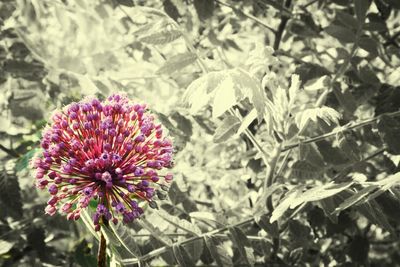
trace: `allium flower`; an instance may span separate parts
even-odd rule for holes
[[[133,104],[124,96],[116,94],[109,97],[106,101],[102,102],[94,98],[88,98],[76,103],[69,104],[62,112],[56,112],[52,117],[52,123],[44,130],[41,145],[43,153],[32,160],[32,165],[35,170],[36,186],[41,189],[47,188],[51,196],[44,211],[51,216],[58,210],[65,214],[69,220],[79,220],[81,211],[91,202],[97,205],[93,218],[95,229],[99,231],[101,222],[105,223],[109,221],[116,223],[121,219],[125,223],[132,221],[143,213],[142,207],[147,202],[154,207],[153,196],[157,193],[162,196],[159,189],[168,190],[167,184],[172,180],[172,174],[163,172],[163,169],[171,167],[173,149],[170,140],[164,137],[160,124],[155,124],[153,115],[146,113],[146,105]]]

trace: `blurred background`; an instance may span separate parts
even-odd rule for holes
[[[1,0],[0,8],[0,266],[96,266],[97,242],[83,222],[70,222],[60,215],[51,217],[43,214],[48,196],[34,187],[35,180],[29,169],[29,161],[37,151],[42,129],[53,111],[89,95],[103,97],[116,92],[125,92],[133,99],[147,103],[152,111],[156,112],[173,137],[176,150],[174,173],[175,177],[167,200],[160,204],[162,210],[179,219],[194,222],[192,231],[205,232],[252,217],[265,175],[261,157],[248,139],[237,135],[224,142],[214,142],[213,135],[222,119],[212,118],[210,107],[191,115],[181,97],[190,83],[202,75],[202,71],[190,54],[184,61],[181,54],[188,52],[185,42],[189,41],[210,71],[245,66],[246,60],[255,56],[275,74],[277,82],[286,88],[293,73],[299,74],[302,84],[325,75],[343,72],[340,80],[341,92],[338,99],[330,92],[326,103],[342,115],[340,124],[398,110],[400,102],[399,88],[400,84],[400,28],[399,3],[394,0],[377,0],[370,3],[367,24],[357,40],[358,50],[352,52],[354,18],[353,1],[327,0],[272,1],[262,0],[226,1],[154,0],[147,1],[129,0]],[[238,238],[245,239],[245,254],[258,264],[272,263],[284,266],[399,266],[399,241],[375,222],[369,224],[365,218],[348,210],[333,219],[326,215],[320,206],[314,204],[306,207],[284,232],[279,256],[270,257],[274,252],[272,239],[267,228],[251,223],[234,237],[221,233],[215,237],[219,255],[225,255],[221,263],[217,261],[201,239],[185,246],[184,260],[201,266],[232,265],[246,265],[240,245],[235,244]],[[191,234],[177,227],[167,216],[149,212],[141,224],[135,223],[117,230],[134,253],[120,247],[120,258],[134,258],[170,243],[190,238]],[[321,169],[314,167],[301,168],[294,174],[289,170],[282,173],[282,180],[294,185],[308,181],[326,182],[355,159],[341,154],[339,162],[331,159],[329,153],[318,153]],[[399,158],[393,151],[367,166],[359,166],[357,172],[371,180],[399,171]],[[389,226],[398,230],[399,204],[393,201],[381,209],[381,215],[388,218]],[[268,153],[272,142],[265,125],[253,123],[249,127]],[[180,263],[170,250],[147,261],[150,266],[172,266]],[[373,128],[363,131],[360,146],[366,142],[378,148],[382,145]],[[302,108],[317,102],[317,89],[300,96]],[[164,12],[186,32],[183,40],[158,12]],[[315,125],[304,136],[320,135],[328,130]],[[252,105],[243,100],[238,109],[244,117]],[[262,46],[273,46],[274,55],[261,54]],[[291,165],[303,156],[295,151],[290,158]],[[349,63],[349,69],[341,69],[343,62]],[[317,158],[310,156],[307,160],[315,163]],[[363,146],[360,153],[372,151]],[[179,60],[172,60],[179,54]]]

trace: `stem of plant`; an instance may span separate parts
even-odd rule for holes
[[[106,240],[102,232],[100,230],[100,241],[97,258],[97,266],[100,267],[105,267],[107,266],[106,253]]]
[[[276,31],[264,22],[252,15],[242,11],[243,10],[238,9],[235,7],[222,1],[218,0],[216,0],[216,2],[222,5],[230,8],[236,13],[238,13],[243,16],[254,21],[262,26],[267,29],[274,33],[276,33]]]
[[[380,115],[360,122],[355,124],[348,124],[341,127],[340,128],[328,133],[318,136],[306,139],[300,142],[293,144],[288,145],[283,148],[282,150],[283,152],[294,148],[302,144],[312,143],[320,141],[330,137],[334,136],[340,132],[349,131],[349,130],[358,128],[375,123],[378,120],[383,116],[395,117],[400,116],[400,111],[395,111],[397,112],[385,113]]]

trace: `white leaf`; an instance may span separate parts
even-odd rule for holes
[[[187,53],[176,54],[178,55],[173,56],[166,61],[163,66],[162,66],[155,72],[158,74],[170,74],[178,70],[182,69],[196,61],[197,58],[196,54],[189,52],[185,52]]]
[[[244,118],[236,134],[237,136],[239,135],[246,130],[249,126],[257,117],[257,111],[254,109],[252,109]]]
[[[189,105],[191,114],[194,114],[200,111],[200,109],[207,105],[211,98],[213,90],[217,87],[223,77],[224,76],[222,72],[211,72],[199,78],[192,82],[188,87],[183,96],[183,101]]]
[[[75,74],[75,75],[78,80],[79,84],[81,88],[81,93],[84,95],[93,95],[99,92],[99,90],[92,80],[87,76],[85,75]]]
[[[279,204],[274,210],[270,219],[270,223],[272,223],[280,218],[289,208],[291,204],[298,196],[302,194],[302,191],[304,187],[304,185],[300,185],[287,192],[286,195]]]
[[[1,255],[5,254],[9,252],[13,246],[13,244],[9,242],[4,240],[0,240],[0,255]]]
[[[313,188],[307,190],[290,203],[290,208],[293,209],[302,204],[306,202],[318,201],[319,200],[333,196],[346,189],[351,186],[354,182],[353,181],[339,184],[330,183],[322,186],[317,186]]]
[[[265,109],[265,105],[269,102],[266,98],[261,88],[249,73],[241,69],[231,69],[224,71],[217,71],[211,72],[191,83],[185,93],[183,99],[184,102],[188,104],[192,113],[195,113],[208,104],[210,100],[214,97],[213,106],[213,118],[217,117],[221,115],[235,104],[247,97],[254,106],[257,111],[259,121],[261,121],[264,115]]]
[[[304,110],[296,114],[295,121],[298,128],[301,129],[306,125],[308,120],[315,122],[317,122],[317,118],[321,118],[323,120],[329,125],[333,124],[331,123],[337,124],[340,117],[340,114],[335,110],[331,108],[324,106],[325,107],[317,108],[312,108]]]
[[[235,116],[229,115],[230,116],[226,116],[221,125],[217,128],[213,137],[213,141],[217,143],[223,142],[227,140],[234,135],[239,127],[240,123],[239,119]]]
[[[214,99],[212,106],[213,110],[213,118],[216,118],[220,116],[239,101],[240,101],[242,97],[236,95],[236,85],[233,80],[231,76],[227,76],[218,86],[215,92]]]
[[[324,76],[307,81],[305,85],[303,86],[305,91],[316,91],[322,89],[328,88],[330,84],[330,77],[326,75],[324,75]]]
[[[300,88],[301,82],[299,78],[299,77],[300,76],[295,74],[291,76],[291,84],[289,90],[289,106],[292,106],[295,100],[297,95]]]

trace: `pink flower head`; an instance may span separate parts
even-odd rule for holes
[[[76,103],[69,104],[62,112],[56,112],[52,117],[52,123],[44,130],[41,145],[43,153],[32,160],[32,165],[35,170],[36,186],[41,189],[47,189],[51,196],[45,209],[46,213],[53,215],[58,210],[66,214],[68,219],[78,220],[80,216],[80,212],[91,203],[95,203],[97,207],[93,217],[95,229],[99,231],[101,222],[112,221],[116,224],[120,219],[125,223],[133,221],[143,213],[143,204],[148,202],[151,207],[157,206],[153,200],[153,195],[162,195],[159,189],[167,190],[173,174],[165,173],[164,169],[172,167],[172,156],[173,150],[171,141],[163,136],[161,125],[154,122],[154,117],[146,112],[146,105],[132,104],[127,97],[115,93],[102,102],[94,98],[88,98]]]

